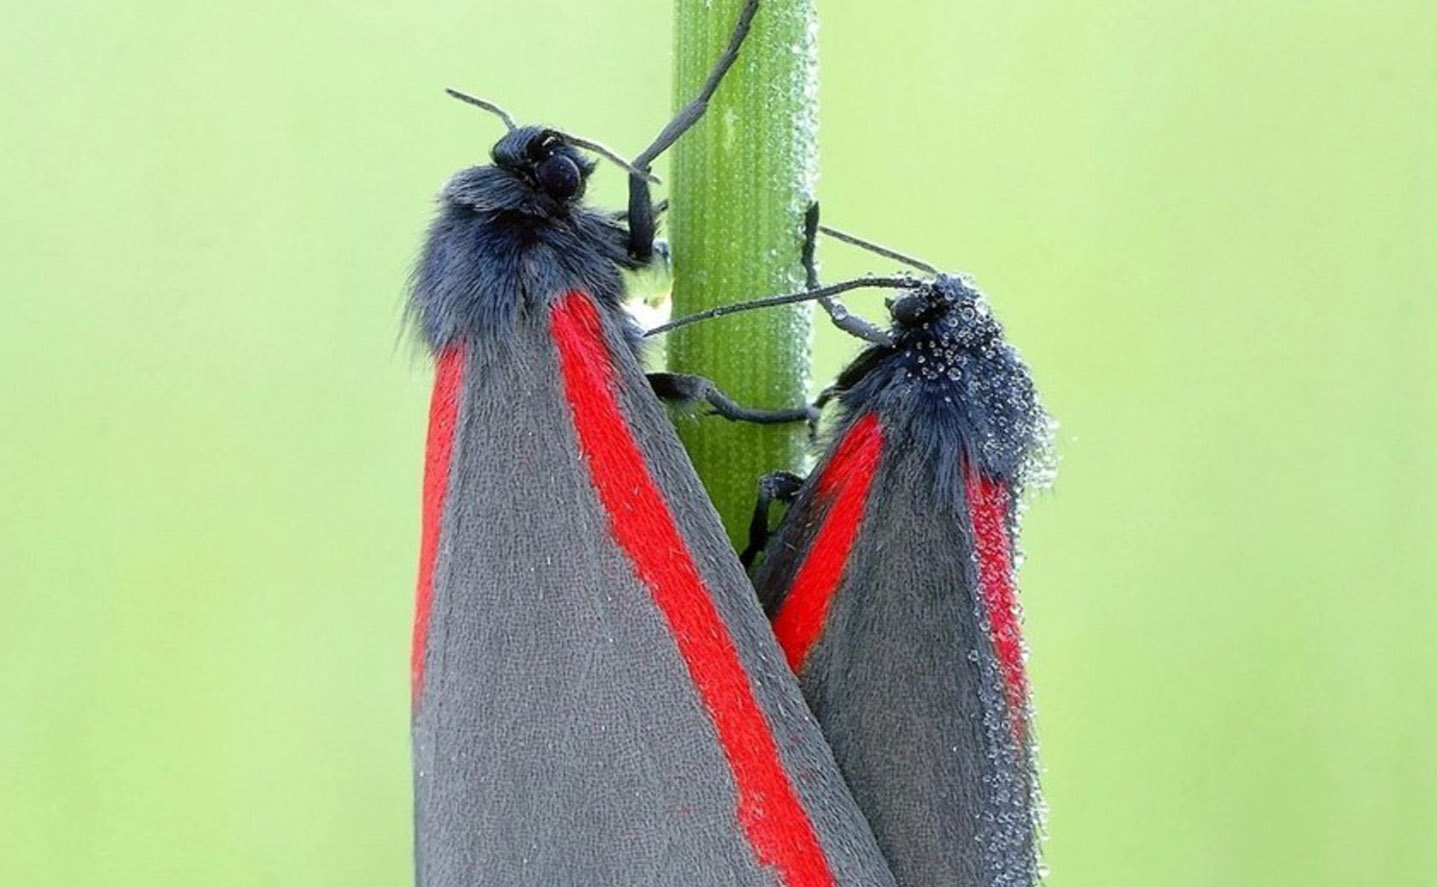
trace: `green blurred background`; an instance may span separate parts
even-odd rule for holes
[[[1062,427],[1060,482],[1030,512],[1024,587],[1050,807],[1052,885],[1437,884],[1437,446],[1437,8],[1428,2],[915,2],[828,4],[822,11],[822,181],[827,219],[977,276],[1028,358]],[[670,4],[635,0],[407,3],[4,2],[0,36],[0,593],[0,884],[395,885],[410,878],[406,671],[428,367],[398,336],[403,282],[438,186],[452,170],[484,158],[497,124],[442,97],[446,83],[483,91],[516,111],[636,151],[664,120],[669,104]],[[817,371],[831,374],[852,346],[822,331]],[[828,246],[829,276],[871,269],[868,259]],[[617,205],[622,180],[603,167],[594,196]]]

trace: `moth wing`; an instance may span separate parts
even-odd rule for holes
[[[605,350],[612,359],[611,393],[660,498],[645,507],[668,514],[682,542],[672,558],[689,558],[719,620],[700,636],[726,635],[737,659],[696,667],[692,632],[664,609],[650,576],[615,524],[614,504],[594,473],[624,456],[587,451],[579,416],[604,407],[602,392],[574,390],[564,350],[546,316],[524,317],[500,354],[469,350],[458,390],[445,492],[433,545],[433,586],[422,644],[414,726],[417,878],[422,885],[743,885],[892,885],[886,866],[776,648],[740,567],[673,431],[614,322],[602,319]],[[755,824],[751,781],[733,757],[734,724],[753,748],[772,747],[775,771],[789,784],[820,847],[820,858],[795,862],[764,842],[778,799],[765,799]]]
[[[1028,884],[1036,882],[1036,797],[1028,736],[1015,732],[990,631],[966,504],[939,501],[938,483],[920,449],[890,442],[885,445],[839,573],[827,589],[820,631],[811,639],[798,664],[801,686],[852,790],[900,884]],[[798,604],[817,552],[834,532],[835,498],[819,490],[832,456],[821,465],[785,517],[754,580],[760,595],[775,602],[775,623],[782,639],[787,606]]]

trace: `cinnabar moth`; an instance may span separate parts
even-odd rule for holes
[[[1038,881],[1037,839],[1041,827],[1029,697],[1014,570],[1019,500],[1024,483],[1045,466],[1050,426],[1026,367],[977,290],[963,278],[938,273],[890,302],[891,326],[886,332],[845,324],[871,341],[819,401],[837,398],[839,414],[831,443],[806,481],[790,476],[769,477],[764,485],[746,560],[753,557],[767,532],[767,498],[793,498],[753,577],[784,652],[901,887],[1026,887]],[[817,218],[810,215],[810,254]],[[825,301],[837,321],[846,315]]]
[[[628,227],[579,203],[591,165],[575,148],[586,143],[552,130],[512,126],[493,149],[493,164],[461,171],[448,182],[415,275],[410,308],[437,361],[424,481],[422,539],[413,651],[416,878],[421,887],[684,885],[688,887],[892,887],[892,876],[788,670],[752,588],[637,357],[637,333],[621,306],[621,269],[643,263],[652,249],[653,213],[644,179],[650,161],[694,122],[737,52],[758,0],[750,1],[705,90],[631,166]],[[660,377],[662,393],[721,397],[690,378]]]

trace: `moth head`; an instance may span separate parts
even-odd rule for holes
[[[888,301],[889,312],[895,325],[901,328],[918,327],[930,322],[942,314],[947,306],[945,300],[932,283],[908,291]]]
[[[1000,337],[1002,329],[984,297],[968,280],[956,275],[939,274],[930,282],[889,301],[889,309],[896,330],[928,337],[938,336],[958,347],[979,347]]]
[[[492,148],[491,156],[496,166],[514,175],[536,192],[559,204],[570,204],[582,198],[588,177],[594,169],[595,163],[586,157],[558,131],[539,127],[520,127],[509,132]]]

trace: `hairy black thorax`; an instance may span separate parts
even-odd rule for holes
[[[493,149],[494,164],[468,168],[454,175],[438,194],[439,209],[411,279],[409,313],[425,343],[434,351],[465,337],[486,350],[506,340],[522,314],[547,307],[553,300],[573,290],[583,290],[622,319],[630,341],[635,343],[638,333],[620,307],[623,294],[622,269],[639,266],[626,250],[626,229],[614,215],[589,208],[582,203],[584,184],[594,164],[550,130],[527,126],[510,132]]]
[[[846,369],[840,380],[840,400],[850,417],[865,409],[876,410],[894,445],[917,447],[931,455],[941,485],[957,488],[958,474],[965,464],[1017,488],[1045,462],[1051,423],[1038,398],[1031,376],[1018,351],[1003,338],[1003,330],[982,294],[963,277],[939,274],[931,283],[895,299],[891,305],[893,344],[871,346]]]

